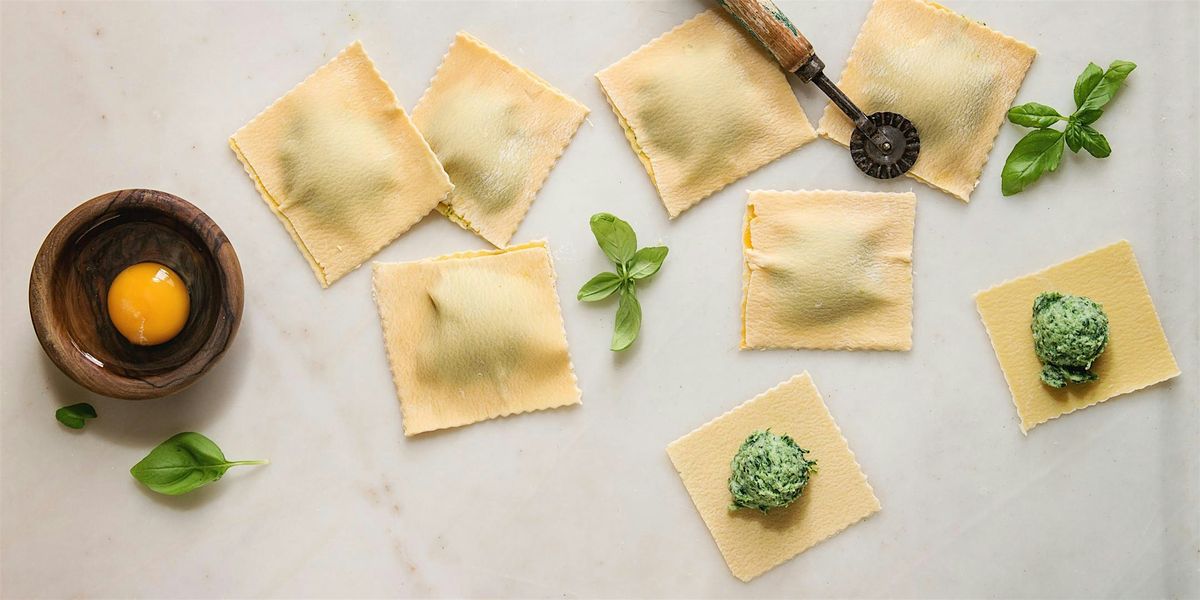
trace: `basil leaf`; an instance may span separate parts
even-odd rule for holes
[[[166,495],[181,495],[219,480],[231,466],[267,464],[266,460],[246,461],[228,461],[216,444],[203,435],[193,432],[184,432],[175,435],[160,444],[130,470],[132,476],[151,490]]]
[[[1112,100],[1118,90],[1131,71],[1137,67],[1133,62],[1117,60],[1112,62],[1110,66],[1104,73],[1102,77],[1090,91],[1083,102],[1079,104],[1079,110],[1098,109],[1102,107]]]
[[[1090,124],[1098,120],[1103,113],[1102,109],[1084,109],[1076,112],[1071,118],[1072,121],[1085,125]]]
[[[1046,128],[1065,118],[1054,108],[1046,105],[1034,102],[1024,104],[1012,107],[1007,114],[1008,120],[1015,124],[1027,127],[1040,128]]]
[[[608,297],[620,287],[623,281],[622,277],[615,273],[609,272],[604,272],[597,275],[584,284],[578,292],[577,299],[581,301],[590,302],[601,300]]]
[[[577,298],[582,301],[597,301],[619,291],[620,298],[610,347],[614,351],[622,351],[629,347],[638,336],[641,324],[641,308],[636,296],[636,282],[654,275],[661,267],[668,253],[668,247],[659,246],[636,249],[636,236],[628,223],[608,213],[597,213],[590,218],[590,226],[602,250],[616,265],[616,273],[606,272],[595,276],[580,289]]]
[[[1044,173],[1056,170],[1061,160],[1064,142],[1064,133],[1051,129],[1040,129],[1029,133],[1016,144],[1007,159],[1002,171],[1002,193],[1006,196],[1018,193],[1035,181]]]
[[[1099,66],[1094,63],[1089,63],[1077,80],[1074,89],[1074,98],[1077,108],[1081,107],[1093,90],[1103,77],[1104,71]]]
[[[1073,152],[1077,153],[1082,147],[1082,137],[1080,133],[1080,128],[1085,126],[1073,121],[1067,126],[1065,133],[1065,140],[1067,145]]]
[[[1111,153],[1111,148],[1105,136],[1089,125],[1080,125],[1080,136],[1083,148],[1087,150],[1093,157],[1100,158],[1107,158]]]
[[[601,249],[610,260],[616,264],[622,265],[628,262],[635,253],[637,246],[636,236],[631,226],[626,222],[608,213],[597,213],[591,217],[590,222],[591,229]]]
[[[86,419],[96,418],[97,414],[93,406],[87,403],[78,403],[73,405],[62,407],[56,410],[55,415],[56,419],[61,423],[66,426],[73,429],[82,429],[85,425]]]
[[[611,346],[611,351],[622,351],[628,348],[638,336],[641,323],[641,308],[636,296],[635,288],[632,284],[622,289],[619,306],[617,312]]]
[[[642,248],[637,251],[629,263],[627,272],[627,276],[635,280],[649,277],[657,272],[660,268],[668,253],[668,248],[664,246],[656,246]]]

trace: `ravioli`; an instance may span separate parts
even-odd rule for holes
[[[404,433],[408,436],[523,412],[578,404],[581,396],[570,360],[555,285],[555,276],[547,243],[539,241],[513,246],[503,250],[465,252],[406,263],[375,263],[372,292],[379,310],[388,357],[401,404]]]
[[[815,138],[815,133],[780,67],[751,36],[722,13],[710,10],[697,16],[646,45],[596,75],[636,155],[644,165],[671,219],[725,186]]]
[[[901,113],[915,124],[920,135],[921,151],[915,165],[906,173],[965,202],[976,187],[997,133],[1037,52],[1034,48],[926,0],[875,0],[847,61],[837,86],[867,114],[882,111]],[[854,126],[837,107],[828,103],[818,127],[819,134],[847,146]]]
[[[747,582],[880,510],[881,505],[808,373],[803,373],[759,395],[668,445],[667,453],[701,517],[713,537],[733,576]],[[731,460],[747,436],[762,429],[791,436],[818,464],[799,499],[786,507],[771,509],[767,514],[753,510],[729,510],[732,499],[728,484],[731,473]]]
[[[424,96],[413,110],[413,120],[443,164],[456,188],[439,208],[449,218],[500,248],[508,244],[557,160],[589,112],[587,108],[532,73],[518,67],[471,35],[459,32]]]
[[[911,193],[824,191],[751,191],[742,233],[744,257],[741,348],[793,348],[905,350],[911,349],[912,320],[912,248],[915,213],[915,195]]]
[[[366,54],[360,43],[356,41],[236,132],[228,141],[267,204],[286,227],[323,288],[356,268],[434,209],[454,187],[444,170]]]
[[[1044,422],[1175,377],[1180,373],[1129,242],[1121,241],[1029,275],[1012,280],[976,294],[976,305],[993,346],[1016,407],[1023,433]],[[1044,385],[1040,377],[1042,365],[1035,351],[1031,328],[1034,298],[1046,290],[1090,298],[1102,306],[1109,320],[1109,339],[1104,351],[1090,368],[1099,380],[1058,389]]]

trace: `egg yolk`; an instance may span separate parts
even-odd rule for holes
[[[144,262],[127,267],[111,282],[108,293],[108,312],[113,325],[126,339],[135,344],[148,346],[162,344],[172,339],[183,329],[189,314],[190,302],[188,292],[181,278],[171,269],[158,263]]]

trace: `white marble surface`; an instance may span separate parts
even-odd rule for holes
[[[1013,199],[999,196],[1000,163],[1023,131],[1005,125],[970,206],[906,179],[881,184],[859,176],[841,147],[819,140],[738,182],[670,223],[591,74],[707,6],[699,1],[634,3],[589,2],[366,4],[2,4],[2,48],[2,463],[0,589],[5,597],[720,596],[1199,596],[1200,592],[1200,411],[1198,405],[1197,29],[1200,12],[1195,2],[949,2],[950,6],[1040,48],[1019,98],[1069,107],[1075,77],[1088,60],[1132,59],[1141,65],[1099,125],[1115,149],[1106,162],[1068,154],[1060,172]],[[587,104],[593,111],[540,194],[515,239],[549,238],[554,251],[569,341],[584,396],[583,406],[499,420],[414,439],[403,437],[365,269],[323,291],[226,146],[226,136],[344,46],[360,38],[408,109],[418,99],[457,29],[466,29]],[[178,397],[136,404],[91,396],[56,371],[35,342],[26,307],[27,273],[42,237],[74,204],[125,186],[162,188],[192,200],[222,225],[239,252],[247,282],[245,322],[227,358],[204,380]],[[917,194],[914,349],[908,353],[738,352],[741,217],[748,188],[914,190]],[[803,369],[811,372],[882,502],[882,512],[747,585],[731,577],[663,451],[667,442]],[[1132,241],[1183,374],[1175,380],[1044,425],[1024,437],[972,300],[975,291],[1123,238]],[[644,241],[663,240],[673,250],[663,271],[643,291],[646,327],[635,349],[619,357],[606,350],[615,306],[584,306],[572,299],[575,288],[605,265],[587,230],[587,216],[604,209],[632,221]],[[126,471],[156,443],[181,429],[205,432],[235,458],[271,458],[271,466],[232,471],[219,483],[189,496],[169,499],[144,491]],[[837,75],[866,11],[867,2],[782,2]],[[377,258],[405,260],[484,246],[483,242],[433,214]],[[66,431],[51,416],[57,405],[91,401],[102,416],[81,432]],[[796,89],[814,118],[824,104],[816,89]]]

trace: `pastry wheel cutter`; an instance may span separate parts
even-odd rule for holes
[[[849,146],[852,159],[857,167],[869,176],[881,179],[889,179],[907,172],[916,161],[920,150],[920,139],[915,125],[900,114],[889,112],[877,112],[866,116],[824,73],[824,63],[817,57],[811,44],[776,6],[771,0],[718,0],[723,7],[767,48],[785,70],[794,74],[803,81],[812,83],[822,90],[839,109],[853,122],[854,126]]]

